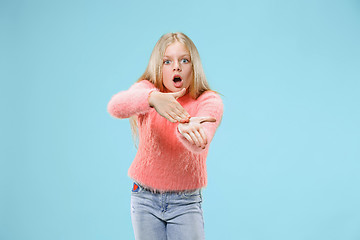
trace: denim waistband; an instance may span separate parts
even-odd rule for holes
[[[180,190],[167,190],[163,191],[147,187],[138,183],[139,182],[134,181],[132,191],[134,192],[139,191],[139,188],[144,189],[142,190],[148,191],[154,193],[159,193],[157,194],[164,193],[189,193],[193,192],[198,191],[201,193],[201,188],[199,189]]]

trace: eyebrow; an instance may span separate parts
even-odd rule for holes
[[[188,54],[184,54],[179,57],[181,57],[188,56],[190,59],[190,55]],[[164,59],[165,57],[170,58],[172,57],[170,56],[164,55]]]

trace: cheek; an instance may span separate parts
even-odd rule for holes
[[[191,80],[193,76],[193,70],[191,66],[189,66],[189,68],[187,70],[187,77]]]
[[[168,77],[172,74],[171,73],[168,68],[164,67],[163,68],[163,78],[165,79],[170,78]]]

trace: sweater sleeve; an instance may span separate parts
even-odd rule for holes
[[[158,91],[158,89],[154,87],[152,83],[147,80],[142,80],[144,81],[137,82],[131,86],[128,90],[119,92],[112,97],[107,106],[108,111],[113,117],[120,118],[128,118],[134,115],[147,113],[151,108],[148,102],[148,98],[149,94],[153,91]]]
[[[191,117],[214,117],[216,120],[216,122],[205,122],[201,124],[207,137],[207,144],[205,149],[200,148],[195,145],[189,142],[185,137],[181,135],[181,134],[176,127],[176,135],[181,143],[190,151],[194,153],[200,153],[208,149],[208,148],[217,128],[220,124],[222,119],[223,111],[223,104],[221,99],[219,95],[211,91],[209,91],[202,94],[198,99],[200,101],[197,107],[197,113]]]

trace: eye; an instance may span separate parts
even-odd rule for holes
[[[189,63],[189,60],[185,58],[180,61],[183,63]]]
[[[170,64],[171,61],[169,60],[165,60],[164,59],[163,64],[167,65]]]

